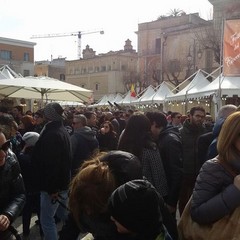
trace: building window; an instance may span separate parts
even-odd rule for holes
[[[82,84],[81,87],[84,88],[85,88],[85,84]]]
[[[161,52],[161,38],[157,38],[155,42],[155,52],[156,54],[160,54]]]
[[[1,50],[0,53],[0,58],[6,60],[11,60],[12,58],[12,52],[10,51],[5,50]]]
[[[121,68],[122,71],[126,71],[127,70],[127,66],[126,65],[122,65]]]
[[[102,72],[106,71],[106,66],[102,66],[101,69]]]
[[[24,53],[24,61],[29,62],[30,61],[30,57],[29,53]]]
[[[99,67],[95,67],[95,72],[99,72]]]
[[[28,70],[24,70],[23,73],[24,77],[29,76],[30,76],[30,71]]]
[[[95,90],[98,91],[99,89],[99,83],[96,83],[95,86]]]
[[[111,65],[108,65],[108,71],[111,71]]]
[[[61,81],[65,81],[65,74],[60,74],[60,79]]]

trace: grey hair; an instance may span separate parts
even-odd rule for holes
[[[236,106],[232,104],[229,104],[222,106],[219,111],[217,116],[217,120],[221,118],[226,119],[228,116],[237,111],[237,106]]]
[[[82,125],[82,126],[86,126],[87,124],[87,117],[86,119],[85,115],[81,114],[78,114],[74,115],[74,118],[78,120]]]

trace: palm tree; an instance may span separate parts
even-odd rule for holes
[[[168,14],[168,16],[176,17],[179,16],[186,15],[186,12],[182,11],[184,10],[176,9],[174,8],[173,10],[172,8]]]

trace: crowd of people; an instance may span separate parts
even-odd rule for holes
[[[112,111],[108,110],[64,108],[58,103],[52,102],[34,113],[30,111],[23,113],[22,106],[16,106],[11,109],[0,107],[0,240],[11,239],[11,227],[16,218],[22,216],[23,240],[31,239],[30,221],[33,213],[38,216],[39,235],[46,240],[75,240],[81,235],[91,233],[94,239],[118,240],[179,240],[177,214],[181,216],[190,198],[192,219],[200,224],[211,224],[234,211],[240,204],[240,160],[240,113],[235,105],[225,105],[219,110],[216,120],[200,106],[193,106],[185,116],[179,112],[162,112],[157,110],[144,112],[130,109]],[[58,222],[63,223],[60,232],[57,226]],[[236,174],[229,174],[229,169]]]

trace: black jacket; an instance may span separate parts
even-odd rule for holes
[[[182,128],[180,130],[181,137],[182,141],[183,155],[183,170],[184,174],[195,176],[197,176],[197,175],[199,171],[199,165],[197,156],[198,152],[197,153],[198,148],[197,144],[199,136],[207,132],[203,126],[196,126],[190,123],[189,119],[187,119],[184,123]]]
[[[65,190],[67,190],[70,182],[71,158],[72,158],[70,136],[63,125],[62,121],[53,121],[46,124],[44,129],[39,138],[34,148],[32,157],[33,171],[36,189],[42,191],[48,192],[49,194],[54,193]]]
[[[94,152],[99,149],[99,144],[94,131],[89,127],[86,126],[82,128],[74,131],[73,135],[71,136],[72,152],[73,156],[72,163],[72,175],[75,175],[76,171],[81,165],[84,161],[89,159]]]
[[[167,180],[168,188],[168,194],[166,198],[165,199],[166,203],[172,206],[176,207],[178,200],[179,194],[182,178],[183,173],[182,158],[182,146],[181,137],[178,128],[170,126],[168,126],[162,130],[159,136],[158,141],[158,146],[163,164]]]
[[[20,168],[17,160],[16,159],[15,155],[9,150],[8,154],[6,158],[6,161],[4,165],[0,167],[0,214],[3,214],[9,217],[11,223],[18,217],[22,210],[24,206],[26,197],[25,194],[25,190],[23,181],[22,177],[20,173]],[[0,239],[4,239],[4,232],[0,232]]]

